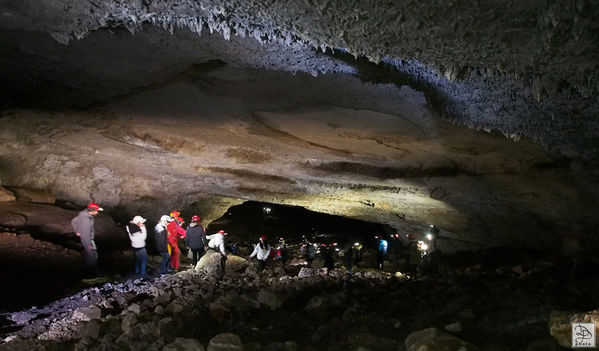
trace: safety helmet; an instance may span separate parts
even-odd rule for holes
[[[219,230],[217,233],[220,234],[225,235],[229,234],[223,230]]]
[[[130,222],[137,224],[141,224],[146,222],[146,219],[141,216],[137,215],[132,219],[132,221]]]
[[[169,216],[165,215],[164,215],[162,216],[161,216],[160,220],[163,221],[169,222],[173,221],[173,218]]]
[[[264,241],[268,239],[267,238],[265,235],[261,235],[263,236],[260,236],[260,240]]]
[[[174,218],[176,218],[174,219],[179,218],[180,214],[180,212],[178,211],[173,211],[170,213],[170,217]]]
[[[193,222],[197,222],[199,221],[199,217],[200,216],[194,215],[191,220]]]
[[[102,209],[97,203],[92,202],[90,203],[89,203],[87,207],[89,211],[90,210],[99,211],[103,211],[103,207]]]

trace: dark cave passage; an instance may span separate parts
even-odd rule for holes
[[[252,201],[248,201],[243,204],[231,207],[223,216],[211,222],[206,228],[208,233],[212,233],[222,229],[229,233],[231,240],[256,242],[262,234],[273,239],[284,238],[288,243],[298,244],[305,238],[312,242],[334,242],[345,243],[349,237],[359,240],[370,246],[374,243],[375,235],[384,235],[389,237],[396,232],[389,225],[364,221],[312,211],[299,206],[291,206]]]

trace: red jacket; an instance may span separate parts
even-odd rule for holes
[[[185,231],[179,224],[174,221],[172,221],[167,225],[168,237],[167,239],[169,244],[172,247],[177,246],[177,241],[179,237],[184,238],[185,236]]]

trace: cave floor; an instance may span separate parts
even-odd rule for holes
[[[258,273],[254,263],[244,273],[227,276],[223,282],[216,283],[192,270],[183,270],[179,274],[142,280],[128,277],[82,290],[81,282],[76,282],[63,292],[73,294],[48,305],[5,314],[4,337],[19,334],[19,338],[9,337],[0,349],[36,345],[49,349],[99,349],[103,348],[153,349],[178,337],[196,339],[205,346],[215,334],[227,332],[241,336],[245,350],[286,350],[296,346],[298,350],[345,350],[363,347],[373,350],[402,349],[406,337],[412,332],[431,327],[442,329],[460,326],[450,334],[485,350],[523,350],[534,342],[560,349],[550,337],[548,323],[552,311],[589,311],[599,306],[599,262],[593,257],[561,257],[523,250],[492,249],[480,252],[439,257],[438,273],[413,281],[392,274],[392,262],[387,262],[388,272],[379,272],[370,268],[375,255],[367,253],[352,277],[338,263],[335,271],[329,275],[310,269],[303,279],[296,277],[303,266],[302,259],[294,259],[284,268],[272,262],[263,273]],[[94,334],[94,322],[73,321],[73,310],[91,305],[100,306],[98,335]],[[49,277],[41,285],[21,286],[52,295],[55,291],[45,288],[64,283]],[[158,332],[160,321],[171,317],[168,334]],[[123,321],[131,312],[137,317],[128,330]],[[19,266],[14,266],[13,274],[27,275]],[[157,266],[158,256],[150,260],[152,267]],[[323,263],[318,259],[313,265],[318,268]]]

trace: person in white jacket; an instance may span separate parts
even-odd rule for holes
[[[224,275],[225,269],[225,262],[227,258],[225,251],[225,243],[224,237],[228,234],[223,230],[219,230],[216,234],[208,235],[205,237],[209,240],[208,245],[208,249],[214,251],[219,254],[220,254],[220,258],[219,262],[217,279],[222,279]]]
[[[140,274],[145,277],[147,275],[146,271],[147,263],[147,254],[145,246],[146,244],[147,232],[145,224],[146,220],[142,216],[136,215],[132,220],[126,227],[135,255],[136,259],[135,266],[135,274]]]
[[[265,268],[266,260],[270,257],[271,247],[266,236],[262,235],[259,243],[255,245],[254,250],[248,259],[250,259],[255,256],[257,257],[259,264],[259,271],[261,271]]]

